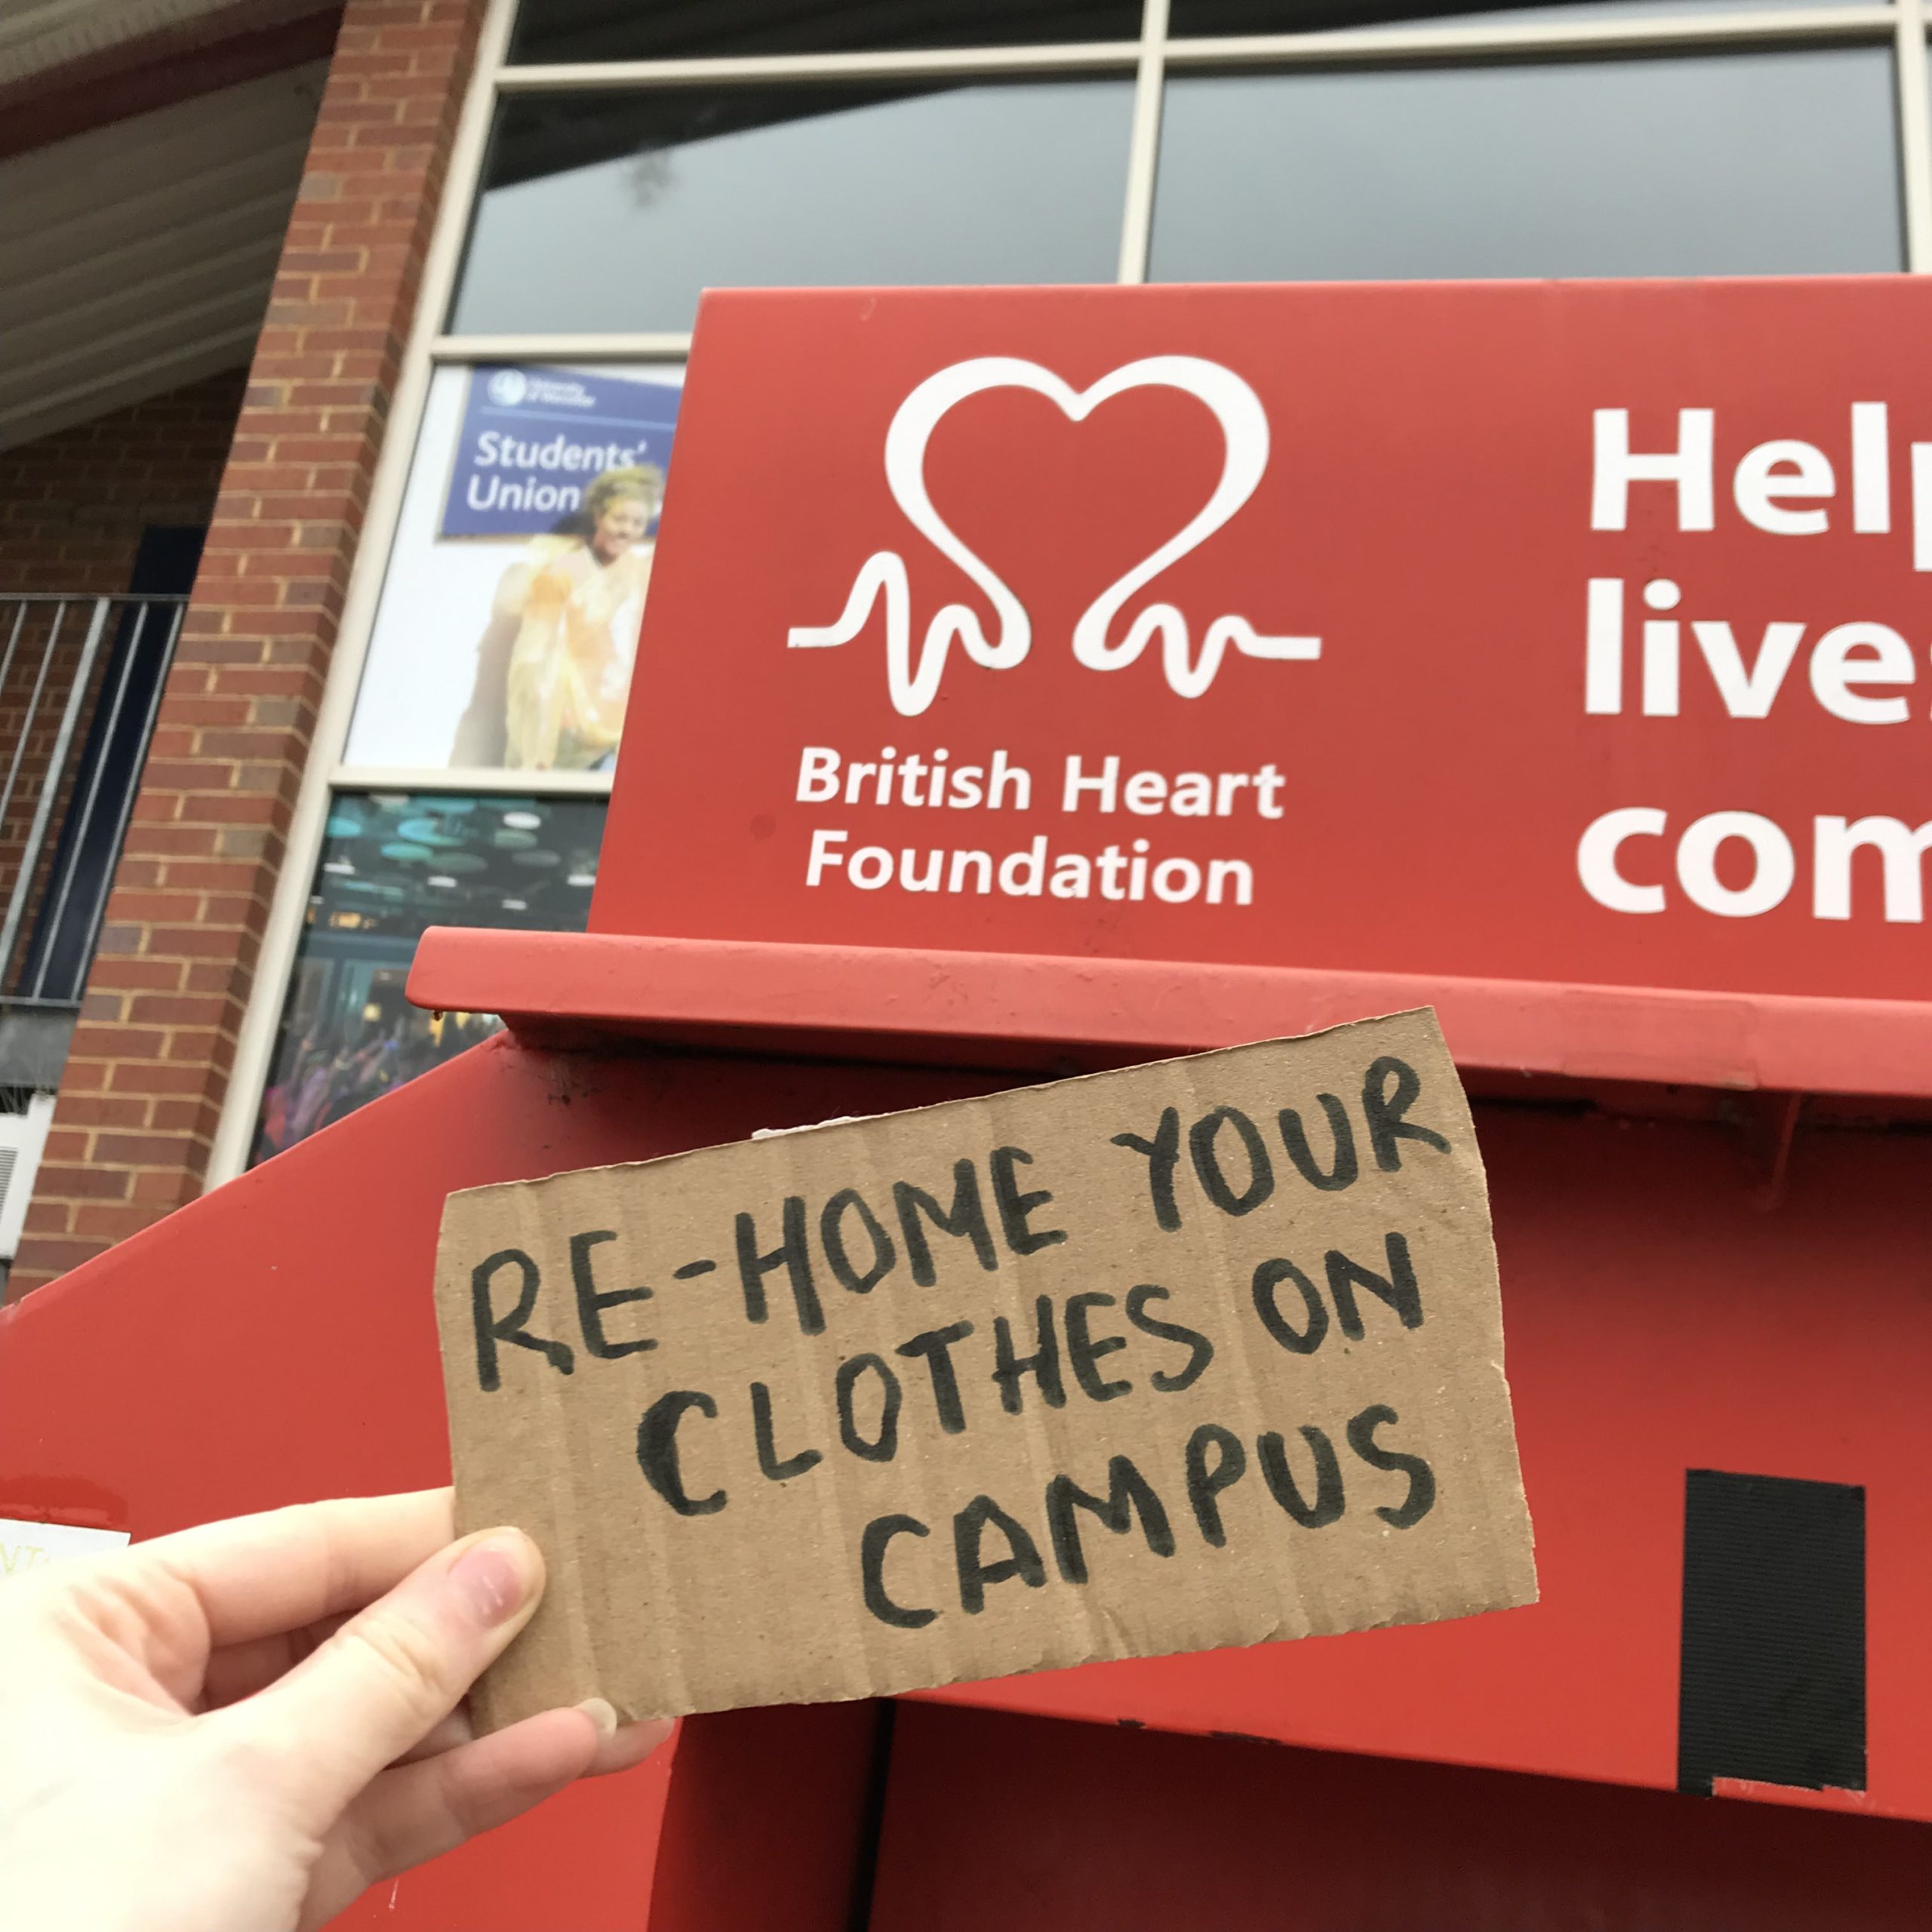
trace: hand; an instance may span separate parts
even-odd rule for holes
[[[448,1491],[308,1506],[208,1526],[0,1583],[0,1867],[11,1932],[306,1932],[343,1909],[363,1890],[512,1818],[580,1777],[638,1764],[670,1732],[668,1721],[618,1727],[608,1703],[552,1711],[475,1740],[458,1707],[472,1683],[529,1619],[544,1586],[541,1555],[520,1531],[487,1531],[454,1544]]]

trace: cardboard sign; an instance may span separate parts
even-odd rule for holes
[[[672,1157],[451,1195],[443,1221],[437,1285],[460,1525],[519,1523],[546,1550],[551,1583],[540,1612],[478,1693],[487,1725],[601,1694],[628,1717],[887,1694],[974,1678],[1463,1615],[1534,1600],[1532,1540],[1516,1458],[1483,1171],[1467,1107],[1432,1013],[1423,1011],[1281,1041]]]

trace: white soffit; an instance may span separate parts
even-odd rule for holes
[[[191,25],[232,4],[230,0],[11,0],[0,12],[0,85],[97,55],[159,32]]]
[[[248,361],[260,329],[328,68],[319,62],[195,97],[0,161],[0,448],[30,440]]]

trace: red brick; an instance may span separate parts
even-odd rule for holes
[[[286,549],[294,538],[294,526],[289,521],[235,521],[211,529],[204,556],[220,556],[229,552]]]
[[[99,1161],[114,1162],[131,1168],[172,1166],[178,1161],[179,1139],[172,1135],[151,1134],[102,1133],[95,1137],[94,1158]]]
[[[110,903],[116,921],[152,923],[161,920],[190,918],[196,917],[198,900],[193,893],[131,891],[117,885]]]
[[[249,697],[320,695],[322,680],[316,673],[296,667],[236,669],[223,678],[223,690]]]
[[[26,1219],[25,1232],[43,1232],[58,1235],[71,1232],[75,1204],[55,1192],[38,1196],[30,1203]],[[62,1171],[44,1166],[42,1174],[49,1176]]]
[[[205,1097],[192,1100],[160,1098],[152,1102],[151,1124],[158,1131],[165,1131],[177,1135],[211,1140],[219,1120],[219,1099]]]
[[[180,1028],[171,1032],[168,1045],[168,1057],[171,1062],[189,1061],[224,1067],[232,1060],[232,1041],[214,1028],[205,1027]]]
[[[217,995],[137,995],[131,1001],[131,1020],[149,1025],[197,1026],[219,1025],[225,1017],[226,1002]]]
[[[30,1235],[45,1235],[58,1237],[67,1235],[71,1232],[72,1209],[67,1203],[37,1199],[30,1205],[26,1222],[26,1232]],[[79,1258],[91,1258],[91,1251],[86,1251]]]
[[[149,938],[150,951],[168,957],[202,958],[232,957],[236,949],[233,931],[211,928],[171,926],[152,928]]]
[[[186,801],[195,818],[226,823],[269,823],[276,819],[276,800],[259,795],[238,795],[229,798],[197,797]]]
[[[183,821],[177,814],[181,801],[177,795],[170,795],[168,800],[178,808],[177,817],[168,821],[137,820],[131,826],[125,850],[139,856],[143,862],[154,861],[164,864],[181,858],[207,855],[211,851],[217,834],[211,828]]]
[[[112,958],[96,958],[93,971],[87,982],[90,987],[145,987],[158,991],[174,991],[182,982],[182,968],[173,960],[158,960],[118,954]]]
[[[158,1204],[99,1204],[80,1207],[73,1217],[74,1232],[79,1236],[100,1236],[104,1247],[141,1232],[161,1217],[166,1209]]]
[[[171,1209],[193,1198],[193,1185],[177,1163],[165,1169],[145,1168],[133,1175],[132,1198],[135,1202]],[[174,1146],[178,1156],[178,1145],[171,1142],[171,1146]]]
[[[125,1026],[112,1026],[87,1023],[76,1026],[70,1049],[71,1057],[78,1060],[118,1060],[156,1057],[162,1052],[165,1037],[162,1032]]]
[[[120,1094],[144,1094],[183,1096],[198,1094],[206,1084],[205,1071],[190,1065],[174,1065],[128,1060],[115,1065],[108,1070],[110,1090]]]
[[[143,791],[137,802],[137,819],[144,817],[147,809],[164,801],[172,804],[174,795],[207,785],[211,777],[217,775],[222,768],[213,764],[205,768],[189,759],[149,758],[143,775]]]
[[[258,894],[211,894],[205,896],[198,916],[202,924],[236,928],[250,923],[263,909],[265,903]]]
[[[212,729],[199,733],[196,749],[199,755],[227,761],[256,760],[273,757],[287,748],[288,733],[264,728],[248,729]]]
[[[82,1128],[100,1127],[133,1127],[145,1124],[146,1103],[137,1099],[95,1094],[69,1094],[63,1091],[57,1105],[56,1124]]]
[[[182,858],[170,860],[165,869],[168,885],[176,889],[217,890],[226,888],[250,888],[258,884],[258,868],[242,860]]]
[[[35,1193],[68,1200],[84,1199],[120,1201],[130,1198],[131,1177],[127,1169],[91,1164],[48,1164],[44,1165]]]

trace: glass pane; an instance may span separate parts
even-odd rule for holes
[[[1546,23],[1623,19],[1654,15],[1762,11],[1817,5],[1860,4],[1860,0],[1526,0],[1524,5],[1472,8],[1466,0],[1172,0],[1169,31],[1172,37],[1275,35],[1426,22],[1458,25]]]
[[[603,770],[615,764],[684,373],[678,365],[577,366],[488,365],[435,371],[417,442],[345,753],[348,764],[368,768]]]
[[[1891,58],[1886,49],[1860,48],[1604,63],[1175,77],[1167,87],[1152,256],[1153,278],[1169,281],[1654,275],[1885,270],[1903,266]]]
[[[525,797],[346,794],[334,799],[259,1119],[251,1164],[286,1149],[498,1029],[494,1017],[454,1012],[435,1017],[408,1005],[402,992],[418,937],[431,924],[581,931],[586,921],[606,807],[601,799],[543,799]]]
[[[801,54],[1131,40],[1139,36],[1141,23],[1140,0],[842,0],[842,4],[797,0],[522,0],[509,57],[517,63]]]
[[[1092,281],[1112,278],[1120,244],[1133,83],[1125,80],[905,86],[675,88],[655,93],[512,97],[503,105],[451,326],[460,332],[680,331],[690,328],[702,287]]]

